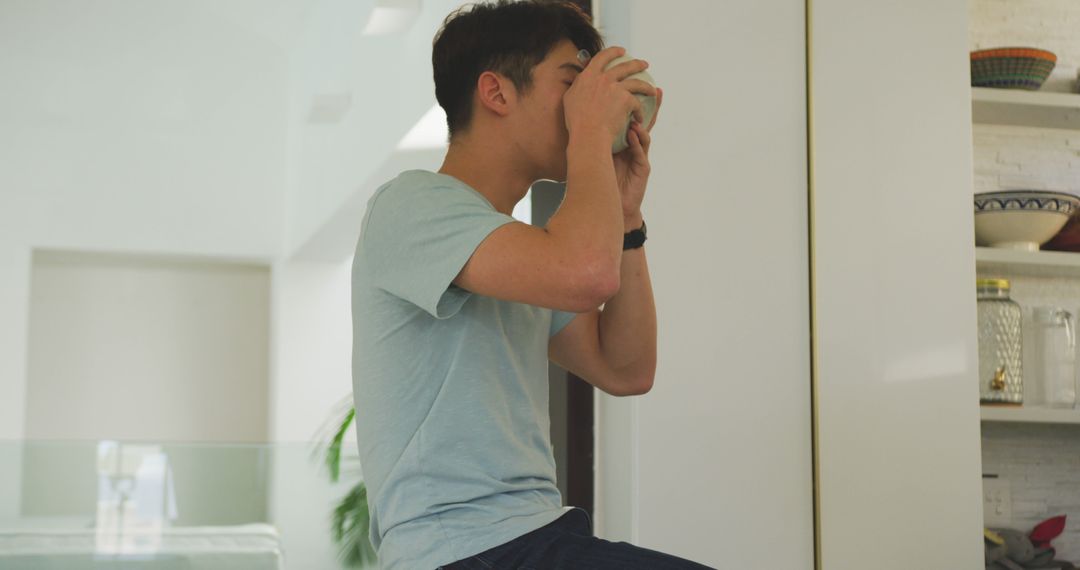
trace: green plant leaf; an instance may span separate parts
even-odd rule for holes
[[[377,557],[373,546],[368,538],[370,524],[366,486],[361,482],[356,485],[342,500],[332,513],[331,522],[331,529],[334,540],[340,545],[339,558],[347,567],[356,568],[375,562]]]
[[[340,475],[341,449],[343,438],[355,416],[355,409],[351,407],[341,423],[326,451],[326,465],[329,471],[331,482],[337,482]]]
[[[346,567],[359,568],[376,561],[377,556],[369,538],[370,524],[370,516],[366,485],[361,481],[354,486],[343,498],[331,514],[331,533],[334,541],[339,546],[339,558]],[[330,427],[334,427],[330,441],[324,445],[317,444],[312,456],[312,460],[321,455],[332,483],[338,482],[341,474],[341,458],[343,439],[356,415],[351,394],[341,402],[328,421],[320,428],[317,440],[324,443]]]

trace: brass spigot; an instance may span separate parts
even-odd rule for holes
[[[996,371],[992,380],[990,384],[991,389],[995,391],[1003,391],[1006,385],[1005,378],[1005,367],[1001,365]]]

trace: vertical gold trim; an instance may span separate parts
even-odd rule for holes
[[[813,35],[813,0],[804,0],[805,20],[806,91],[807,181],[808,276],[809,308],[809,340],[811,429],[813,508],[814,566],[815,570],[823,570],[822,555],[822,546],[819,438],[818,405],[817,337],[815,308],[816,304],[815,245],[814,221],[815,217],[814,197],[815,193],[814,114],[813,85]]]

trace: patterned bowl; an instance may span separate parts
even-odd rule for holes
[[[1070,194],[1047,191],[1021,190],[979,193],[974,195],[976,241],[978,245],[1011,249],[1038,250],[1040,245],[1048,241],[1056,235],[1074,213],[1080,211],[1080,198]]]
[[[1057,58],[1054,53],[1036,48],[1014,47],[974,50],[970,55],[971,86],[986,87],[1038,90],[1049,76],[1056,64]]]

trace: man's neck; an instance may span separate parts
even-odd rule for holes
[[[517,204],[535,181],[503,150],[488,148],[481,149],[478,145],[459,142],[451,145],[438,172],[458,179],[482,194],[499,212],[510,215]]]

